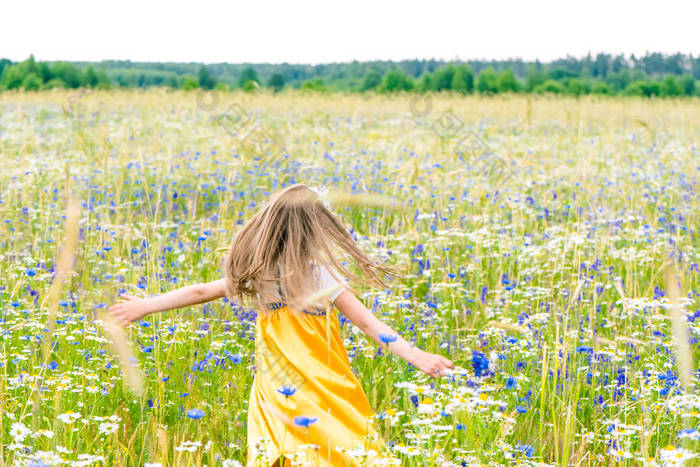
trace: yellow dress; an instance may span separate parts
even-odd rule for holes
[[[379,452],[385,444],[372,424],[374,413],[358,380],[353,373],[339,330],[339,322],[332,304],[328,310],[297,312],[280,302],[267,304],[268,310],[257,314],[255,365],[256,370],[249,400],[248,423],[248,466],[270,466],[283,454],[287,466],[294,460],[300,465],[320,466],[371,465],[371,451]],[[356,457],[363,450],[370,453],[370,457]]]

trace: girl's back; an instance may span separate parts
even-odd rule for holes
[[[330,248],[338,246],[356,260],[379,285],[383,285],[374,270],[392,273],[390,269],[377,265],[358,248],[350,235],[314,192],[304,185],[295,185],[281,192],[236,234],[224,264],[225,274],[231,286],[231,295],[244,300],[250,296],[258,310],[256,337],[255,376],[249,399],[248,426],[249,465],[259,461],[266,466],[281,455],[311,462],[315,465],[345,465],[343,450],[380,448],[382,443],[371,425],[373,412],[361,386],[351,369],[349,359],[340,336],[338,320],[332,305],[344,288],[337,270],[350,274],[334,256]]]
[[[407,342],[369,312],[341,280],[345,277],[370,286],[387,287],[380,276],[397,274],[394,269],[377,263],[360,249],[338,219],[321,201],[318,194],[305,185],[297,184],[282,190],[236,234],[223,264],[224,279],[185,287],[143,300],[126,295],[127,302],[113,305],[109,312],[125,325],[148,314],[212,300],[224,296],[257,309],[256,325],[255,375],[249,398],[248,419],[248,465],[276,465],[282,457],[319,466],[352,465],[372,465],[371,456],[357,459],[357,454],[378,452],[384,443],[372,425],[373,412],[359,382],[353,373],[340,334],[336,309],[378,344],[385,343],[391,352],[433,377],[455,366],[444,357],[422,351]],[[338,253],[353,261],[362,274],[358,276],[350,272],[338,258]]]
[[[256,322],[255,376],[249,399],[248,426],[248,465],[269,465],[281,455],[291,459],[309,461],[313,465],[345,465],[346,459],[340,450],[365,449],[379,450],[382,443],[371,424],[373,412],[361,386],[351,369],[349,359],[340,334],[338,319],[332,304],[326,308],[307,309],[297,312],[281,301],[267,303],[266,309],[259,312]]]

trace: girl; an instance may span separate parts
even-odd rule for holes
[[[151,313],[197,304],[224,297],[257,307],[256,327],[255,376],[249,399],[248,422],[248,465],[279,465],[283,458],[285,467],[291,458],[306,461],[315,466],[355,465],[350,453],[379,451],[384,444],[372,425],[373,412],[359,382],[353,373],[339,331],[338,317],[331,311],[336,308],[379,345],[387,344],[392,352],[431,376],[438,376],[446,369],[455,367],[451,361],[441,356],[423,351],[411,345],[373,315],[339,278],[345,276],[359,283],[386,288],[380,274],[397,275],[394,269],[378,264],[361,250],[339,220],[324,204],[316,192],[303,184],[295,184],[274,195],[266,206],[253,216],[235,236],[223,264],[224,278],[211,282],[187,286],[146,300],[123,294],[127,301],[112,306],[108,311],[124,326]],[[343,253],[355,262],[364,276],[355,276],[338,260],[337,253]]]

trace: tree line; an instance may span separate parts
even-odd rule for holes
[[[106,60],[99,62],[38,62],[32,56],[21,62],[15,63],[7,59],[0,59],[0,91],[17,89],[32,90],[87,87],[104,89],[160,86],[183,89],[255,90],[267,87],[275,92],[290,88],[321,92],[408,92],[449,91],[465,94],[473,93],[488,94],[525,92],[575,95],[594,94],[670,97],[700,95],[700,56],[673,54],[648,53],[642,57],[601,54],[579,58],[569,57],[545,63],[518,60],[449,62],[434,60],[374,61],[312,65],[294,64],[240,64],[156,63]]]

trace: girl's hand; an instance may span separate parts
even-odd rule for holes
[[[444,369],[454,369],[455,366],[453,362],[446,358],[440,355],[430,353],[417,348],[413,349],[418,353],[411,363],[419,369],[430,376],[435,377],[445,375]]]
[[[146,299],[124,294],[120,296],[126,299],[126,301],[112,305],[108,310],[111,315],[117,322],[120,326],[125,327],[132,322],[142,318],[150,313],[146,306]]]

